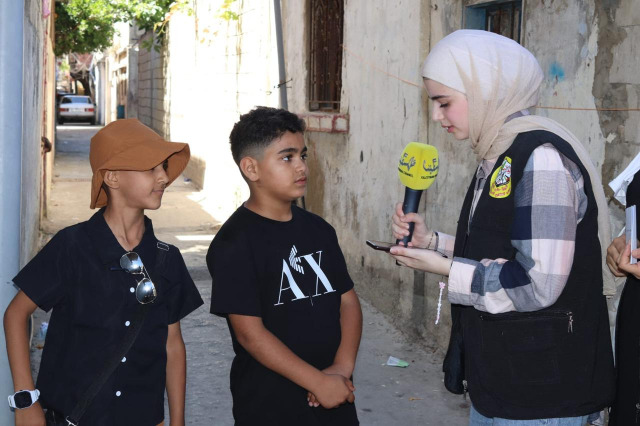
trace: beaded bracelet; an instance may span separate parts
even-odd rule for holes
[[[441,310],[442,302],[443,291],[445,287],[445,283],[441,281],[440,283],[439,281],[439,286],[440,290],[439,295],[437,309],[437,314],[435,322],[436,326],[439,322]]]
[[[436,232],[432,231],[432,234],[428,243],[426,247],[426,249],[430,249],[431,243],[433,239],[435,233]]]

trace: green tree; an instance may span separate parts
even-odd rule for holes
[[[167,15],[178,7],[186,7],[188,0],[177,1],[173,0],[65,0],[56,2],[55,7],[56,16],[55,31],[55,54],[59,55],[71,53],[88,53],[106,49],[111,45],[115,32],[114,25],[119,22],[136,23],[141,29],[152,30],[158,34],[162,33]]]
[[[103,50],[111,46],[115,32],[115,24],[119,22],[135,23],[142,29],[154,31],[158,37],[154,37],[153,40],[161,39],[166,24],[171,14],[188,6],[190,0],[61,0],[55,3],[56,22],[55,27],[55,46],[54,51],[57,56],[72,53],[89,53]],[[82,83],[87,95],[91,95],[91,89],[88,75],[84,71],[80,73],[72,73],[73,77]],[[153,42],[145,47],[152,48]]]

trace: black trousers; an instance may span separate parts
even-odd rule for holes
[[[625,285],[619,306],[616,330],[616,348],[617,370],[616,397],[611,412],[609,426],[626,426],[640,424],[640,404],[640,388],[640,280],[630,275]]]

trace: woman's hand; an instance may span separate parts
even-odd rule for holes
[[[394,246],[390,249],[390,253],[402,266],[407,266],[414,269],[432,273],[444,276],[448,276],[452,264],[452,260],[444,257],[439,253],[431,250],[399,246]]]
[[[620,271],[618,265],[621,259],[622,252],[625,250],[625,236],[623,235],[614,239],[610,245],[607,249],[607,253],[606,262],[610,270],[614,276],[619,277],[624,277],[625,273],[622,271]]]
[[[405,215],[402,210],[402,203],[397,203],[394,214],[392,218],[392,228],[394,239],[403,239],[404,237],[409,235],[409,225],[412,221],[415,225],[411,241],[409,242],[409,246],[424,248],[428,248],[429,243],[433,244],[433,232],[427,229],[424,218],[416,213],[409,213]]]
[[[618,270],[634,275],[638,279],[640,279],[640,263],[632,264],[630,262],[630,255],[637,259],[640,258],[640,249],[638,249],[631,251],[631,245],[632,244],[628,243],[625,248],[621,255],[618,265]]]

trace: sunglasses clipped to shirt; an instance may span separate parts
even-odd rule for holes
[[[120,269],[131,274],[142,275],[142,279],[138,281],[135,291],[135,295],[138,302],[142,304],[146,304],[154,302],[157,296],[156,288],[144,266],[144,265],[138,254],[134,252],[126,252],[120,259]],[[116,268],[112,268],[112,270],[119,270]]]

